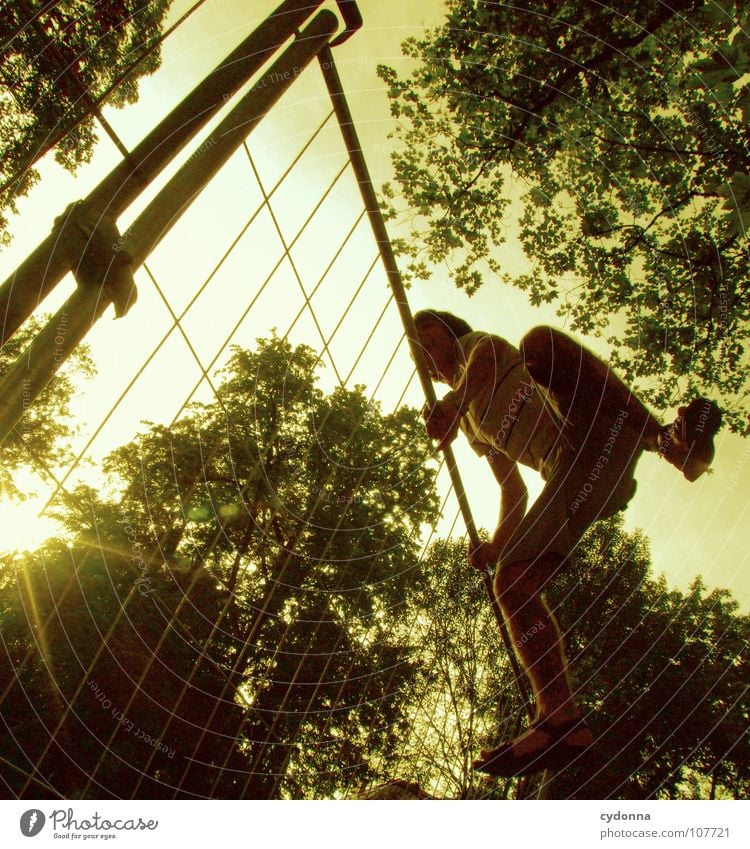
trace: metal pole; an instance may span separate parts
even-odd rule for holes
[[[79,287],[37,335],[26,350],[0,380],[0,445],[8,437],[25,412],[108,306],[110,302],[102,289]],[[23,434],[23,423],[20,428]]]
[[[120,163],[92,191],[83,202],[86,208],[115,219],[129,206],[142,190],[173,158],[241,86],[249,80],[281,45],[290,38],[324,0],[284,0],[268,18],[234,50]],[[64,223],[54,229],[4,283],[0,288],[0,347],[6,341],[75,264],[79,258],[70,255]]]
[[[130,270],[138,266],[185,211],[196,196],[292,84],[303,70],[327,43],[338,27],[338,20],[333,12],[323,9],[227,116],[201,150],[188,160],[142,213],[125,235],[112,244],[106,244],[105,227],[100,238],[105,242],[100,251],[84,253],[84,261],[90,260],[90,267],[83,269],[85,276],[103,285],[80,285],[77,290],[0,380],[0,445],[7,438],[27,408],[101,315],[112,300],[111,292],[118,288],[118,279],[126,289]],[[124,266],[122,256],[128,256],[131,262]]]
[[[432,407],[437,401],[432,382],[427,371],[400,273],[354,124],[330,48],[324,48],[318,57],[326,84],[328,89],[374,235],[381,254],[387,275],[401,318],[423,391],[428,402]],[[489,597],[493,613],[500,630],[505,647],[509,657],[514,677],[529,717],[533,717],[533,708],[526,679],[518,663],[508,634],[503,615],[496,600],[491,577],[487,571],[482,571],[482,579]],[[444,451],[445,460],[472,547],[476,547],[480,541],[463,484],[452,449],[449,445]]]

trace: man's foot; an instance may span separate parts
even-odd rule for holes
[[[581,717],[554,724],[548,719],[541,719],[534,722],[524,734],[512,741],[502,744],[494,749],[482,751],[480,759],[474,762],[473,766],[475,770],[498,776],[521,776],[548,769],[561,769],[569,764],[589,748],[593,742],[593,736]]]
[[[722,414],[717,404],[709,399],[696,398],[686,407],[678,408],[678,416],[674,423],[663,428],[659,437],[658,453],[674,466],[681,470],[688,481],[694,481],[708,470],[715,454],[713,438],[721,426]]]

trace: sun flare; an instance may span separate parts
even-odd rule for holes
[[[0,502],[0,551],[5,552],[36,549],[43,541],[57,533],[60,529],[59,523],[48,517],[38,515],[42,505],[39,498],[21,502],[3,498]]]

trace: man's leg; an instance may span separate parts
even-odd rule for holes
[[[523,337],[520,348],[526,368],[534,380],[546,387],[560,400],[564,399],[570,406],[562,412],[576,419],[589,419],[601,414],[615,416],[620,409],[628,412],[630,427],[640,432],[645,450],[658,451],[662,426],[639,399],[604,362],[573,339],[551,327],[536,327]]]
[[[718,404],[705,398],[696,398],[686,407],[679,408],[677,419],[671,425],[663,426],[638,398],[604,362],[574,340],[553,327],[535,327],[522,339],[520,347],[526,368],[534,380],[549,389],[561,405],[563,414],[573,421],[574,426],[585,427],[598,415],[610,416],[621,410],[627,411],[629,425],[640,434],[642,447],[648,451],[657,452],[671,464],[678,468],[689,481],[694,481],[709,469],[715,453],[712,439],[721,427],[722,417]]]
[[[551,726],[558,726],[580,717],[581,713],[572,692],[564,652],[562,636],[557,621],[540,594],[545,582],[552,576],[561,563],[558,555],[544,555],[536,561],[519,561],[501,566],[495,580],[495,593],[504,615],[515,650],[524,671],[530,680],[535,698],[537,715],[534,721],[547,720]],[[512,742],[513,755],[522,758],[542,750],[550,743],[551,735],[545,731],[533,727]],[[571,733],[567,740],[571,745],[585,747],[591,743],[592,739],[589,729],[581,728]],[[488,760],[508,744],[503,744],[498,749],[482,752],[482,760]]]
[[[577,716],[579,712],[572,695],[562,643],[562,636],[557,622],[541,594],[542,587],[537,576],[542,573],[553,574],[561,561],[555,554],[542,557],[536,567],[527,560],[501,566],[495,579],[495,593],[505,617],[517,656],[532,685],[537,711],[537,718],[556,716],[560,722]]]

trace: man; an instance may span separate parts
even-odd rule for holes
[[[521,736],[482,753],[474,768],[494,775],[520,775],[568,764],[591,745],[593,739],[572,693],[559,626],[541,595],[547,582],[563,567],[588,526],[625,508],[637,488],[632,474],[642,450],[657,452],[693,482],[707,470],[714,456],[713,439],[721,424],[720,410],[714,402],[700,398],[680,410],[673,425],[663,426],[601,360],[561,332],[547,327],[535,328],[521,340],[520,351],[498,336],[474,331],[465,321],[450,314],[426,309],[414,317],[430,378],[448,384],[452,391],[424,413],[428,435],[445,448],[461,429],[478,455],[485,456],[501,490],[500,518],[491,540],[470,552],[470,563],[481,570],[497,565],[494,590],[522,667],[530,681],[536,704],[536,718]],[[519,462],[540,472],[546,484],[537,501],[527,510],[527,490],[518,469]]]

